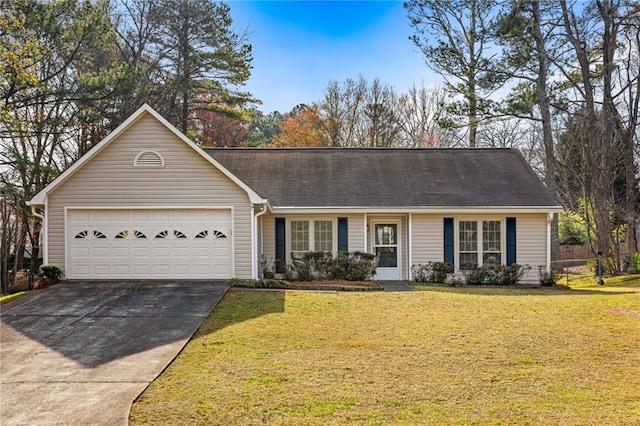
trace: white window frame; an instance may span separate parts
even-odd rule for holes
[[[483,244],[484,236],[483,222],[500,222],[500,265],[505,265],[506,259],[506,217],[486,217],[482,218],[472,217],[462,217],[460,218],[456,218],[454,232],[454,256],[456,267],[456,271],[463,271],[462,266],[460,263],[460,222],[476,222],[477,231],[477,263],[478,267],[483,266],[484,260],[484,248]]]
[[[286,225],[287,223],[286,233],[287,261],[292,262],[292,253],[295,253],[292,249],[292,243],[291,239],[292,235],[292,222],[305,221],[309,223],[308,232],[309,251],[307,252],[315,251],[315,222],[332,222],[332,239],[331,246],[332,244],[331,254],[335,255],[338,249],[337,228],[337,217],[295,217],[291,218],[287,218]]]

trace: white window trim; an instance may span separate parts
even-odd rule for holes
[[[315,226],[314,222],[319,221],[325,221],[332,222],[332,248],[331,252],[334,257],[338,251],[337,224],[337,217],[308,217],[292,217],[286,219],[286,245],[287,249],[286,254],[286,259],[289,264],[292,260],[291,256],[292,250],[291,237],[292,233],[291,228],[291,222],[302,221],[309,221],[309,251],[313,253],[315,246]]]
[[[500,222],[500,251],[501,265],[506,265],[506,217],[485,217],[481,218],[473,217],[461,217],[455,218],[454,235],[454,254],[455,272],[459,272],[463,271],[460,264],[460,237],[459,233],[460,229],[460,222],[477,222],[477,232],[478,238],[477,243],[478,251],[477,249],[478,266],[483,266],[483,222],[488,221],[495,221]]]

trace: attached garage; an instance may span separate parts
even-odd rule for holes
[[[66,213],[66,276],[71,279],[117,279],[121,278],[142,279],[188,278],[193,279],[224,279],[233,277],[232,209],[124,209],[102,208],[81,209],[67,208]]]

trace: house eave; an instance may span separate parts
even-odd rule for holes
[[[388,214],[389,213],[397,214],[416,213],[439,214],[493,214],[536,213],[558,213],[563,211],[562,206],[501,206],[497,207],[475,206],[466,207],[462,206],[417,206],[395,207],[373,206],[369,207],[365,206],[307,206],[303,207],[291,206],[270,206],[270,212],[273,214],[283,214],[344,213]]]

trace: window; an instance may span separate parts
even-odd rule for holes
[[[96,239],[107,239],[107,236],[103,233],[99,231],[95,230],[94,229],[93,234]]]
[[[208,230],[205,230],[200,232],[194,237],[197,239],[206,239],[208,236]]]
[[[134,238],[139,239],[146,239],[147,237],[143,232],[136,230],[134,230]]]
[[[300,258],[303,252],[309,252],[309,221],[291,221],[291,258]]]
[[[497,220],[490,220],[488,221],[460,221],[458,224],[458,242],[459,260],[460,270],[468,269],[484,265],[502,265],[502,242],[501,221]],[[482,233],[478,232],[480,225],[482,228]]]
[[[222,232],[217,230],[213,230],[213,237],[219,239],[217,238],[222,239],[227,238],[227,236]]]
[[[87,229],[76,234],[74,238],[77,239],[83,239],[87,238],[88,233]]]
[[[154,238],[159,239],[164,239],[168,237],[168,230],[163,230],[165,231],[162,231],[157,234],[156,234]]]
[[[306,220],[292,220],[290,223],[290,237],[291,259],[300,259],[305,252],[313,251],[324,252],[331,252],[335,251],[334,244],[334,221],[330,220],[318,220],[314,221]]]
[[[475,268],[478,264],[478,252],[477,254],[478,247],[477,222],[473,221],[459,221],[459,264],[461,269],[470,269]]]
[[[483,265],[501,265],[501,221],[483,221]]]
[[[124,230],[120,232],[114,237],[117,239],[126,239],[128,236],[128,231],[126,230]]]
[[[333,221],[314,221],[314,251],[333,252]]]

